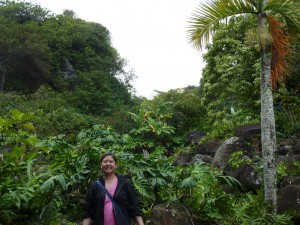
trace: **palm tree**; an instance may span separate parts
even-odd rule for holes
[[[200,48],[209,41],[211,37],[218,28],[218,24],[232,16],[250,14],[256,16],[257,20],[257,26],[251,32],[247,32],[248,37],[255,36],[256,43],[259,44],[261,63],[261,81],[260,85],[261,103],[261,134],[262,150],[264,165],[264,186],[265,202],[271,203],[275,213],[277,204],[275,156],[276,144],[275,123],[273,105],[273,100],[272,89],[278,81],[282,81],[288,69],[286,58],[289,56],[289,43],[290,37],[300,31],[300,23],[299,4],[292,0],[211,0],[213,1],[203,3],[195,10],[189,22],[190,25],[188,30],[189,40],[193,47]]]

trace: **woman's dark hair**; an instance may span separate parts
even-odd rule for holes
[[[117,159],[115,155],[112,153],[107,152],[109,153],[104,153],[100,158],[100,164],[101,164],[103,160],[106,156],[110,156],[114,159],[115,163],[117,163]]]

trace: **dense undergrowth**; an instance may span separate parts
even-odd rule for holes
[[[170,107],[175,105],[161,100],[144,101],[138,113],[130,113],[134,125],[130,132],[123,134],[117,133],[112,127],[104,125],[87,125],[83,128],[73,129],[74,133],[68,133],[48,136],[37,127],[44,125],[39,113],[23,112],[16,109],[9,110],[0,119],[0,144],[1,148],[0,161],[0,224],[75,224],[79,221],[86,191],[91,182],[100,175],[99,164],[99,156],[103,153],[109,151],[114,152],[120,159],[118,172],[130,176],[139,194],[143,210],[146,216],[156,204],[175,202],[184,205],[191,213],[195,224],[212,224],[216,221],[226,224],[289,224],[291,217],[287,215],[271,215],[264,203],[262,191],[256,194],[250,193],[226,194],[223,190],[222,185],[226,184],[239,188],[239,183],[231,177],[223,176],[221,172],[203,163],[197,163],[184,167],[173,166],[174,157],[189,148],[192,152],[192,147],[184,146],[184,136],[177,132],[172,123],[174,116]],[[69,118],[62,121],[62,127],[66,127],[74,121]],[[230,130],[233,125],[234,120],[228,120],[224,125]],[[57,118],[64,117],[65,112]],[[80,121],[81,117],[74,117]]]
[[[138,192],[145,218],[156,204],[176,202],[183,205],[189,212],[195,224],[251,225],[258,224],[291,224],[291,214],[272,214],[265,203],[262,189],[255,193],[237,192],[231,195],[222,191],[225,184],[241,189],[238,181],[203,163],[197,163],[183,167],[173,165],[174,158],[182,152],[195,150],[195,145],[186,145],[185,137],[192,131],[200,131],[206,134],[201,142],[212,139],[224,140],[235,135],[235,126],[260,122],[259,76],[260,72],[259,48],[246,46],[244,35],[254,24],[253,18],[233,17],[219,27],[211,43],[206,46],[207,52],[203,56],[206,65],[202,72],[200,86],[160,92],[151,100],[135,96],[132,84],[134,74],[125,70],[127,63],[118,53],[111,43],[109,30],[100,24],[87,22],[77,17],[74,11],[66,10],[60,15],[54,15],[37,4],[9,1],[0,1],[0,28],[2,37],[0,43],[0,100],[0,225],[75,224],[79,222],[87,187],[100,175],[99,158],[102,153],[109,151],[115,153],[119,158],[118,172],[129,176]],[[299,64],[299,37],[293,42],[292,73],[274,91],[274,103],[277,139],[293,138],[300,131]],[[277,171],[278,179],[291,175],[285,164],[279,164]],[[230,160],[233,167],[245,162],[238,152]],[[300,174],[299,162],[293,174]],[[262,166],[259,159],[255,165],[259,170]]]

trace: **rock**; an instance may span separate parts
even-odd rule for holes
[[[8,145],[9,146],[6,146],[1,149],[0,148],[0,153],[11,152],[12,152],[12,147]]]
[[[287,154],[292,152],[293,151],[293,147],[290,145],[282,145],[284,146],[280,146],[278,152],[279,155],[287,155]]]
[[[290,177],[285,177],[281,183],[281,188],[282,188],[288,185],[300,185],[300,176],[288,176]]]
[[[237,169],[238,168],[231,168],[233,167],[229,164],[228,164],[224,167],[223,172],[223,174],[227,176],[229,176],[230,173]],[[251,162],[251,158],[245,155],[241,155],[243,156],[240,156],[240,160],[241,160],[243,164],[247,164],[247,163]]]
[[[63,78],[66,79],[74,78],[76,75],[76,71],[72,65],[71,64],[69,60],[65,57],[63,57],[62,60],[63,74]]]
[[[280,156],[276,157],[276,164],[278,164],[282,162],[285,162],[287,159],[288,158],[284,155],[278,155]]]
[[[294,154],[300,154],[300,139],[298,139],[297,141],[296,139],[296,143],[293,147],[294,151]]]
[[[289,155],[288,158],[287,158],[290,163],[292,163],[296,162],[300,160],[300,154],[292,154],[294,155]]]
[[[193,154],[192,154],[188,152],[183,152],[183,153],[177,156],[174,161],[174,165],[177,166],[185,166],[192,160]]]
[[[146,220],[145,225],[193,225],[190,215],[186,208],[181,205],[177,204],[162,204],[155,206],[148,216]]]
[[[247,140],[250,140],[254,135],[262,133],[261,132],[261,125],[259,124],[247,124],[249,125],[245,125],[237,126],[235,130],[235,135],[240,138]]]
[[[211,164],[209,163],[211,163],[213,159],[212,157],[208,155],[197,154],[193,156],[191,161],[188,163],[191,164],[197,162],[203,162]]]
[[[279,190],[278,195],[278,213],[283,213],[287,212],[292,211],[296,212],[296,214],[300,215],[300,186],[298,185],[288,185]]]
[[[237,137],[233,137],[231,138],[226,140],[218,149],[213,159],[212,165],[213,167],[217,167],[223,170],[228,163],[231,154],[237,151],[241,151],[245,153],[245,155],[248,155],[250,153],[250,149],[248,145],[245,140],[241,139]]]
[[[190,135],[189,133],[185,141],[185,143],[186,145],[191,144],[198,144],[201,139],[205,136],[205,132],[199,131],[193,131],[195,132],[191,132]]]
[[[288,169],[288,170],[290,174],[292,173],[296,173],[298,171],[298,167],[296,165],[295,167],[295,162],[296,162],[300,161],[300,154],[296,154],[298,155],[288,155],[287,159]]]
[[[196,149],[196,153],[199,154],[205,155],[209,155],[213,157],[214,157],[215,154],[218,148],[221,146],[222,142],[219,140],[210,140],[212,141],[208,141],[203,144],[199,145]]]
[[[255,169],[250,165],[248,164],[243,164],[229,174],[229,176],[231,176],[235,178],[249,191],[255,191],[262,186],[262,179]]]

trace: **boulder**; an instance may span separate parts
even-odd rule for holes
[[[192,159],[189,163],[190,164],[192,164],[196,162],[204,162],[210,164],[211,164],[211,163],[213,159],[212,157],[208,155],[197,154],[193,156]]]
[[[296,143],[293,147],[294,151],[294,154],[300,154],[300,139],[298,139],[297,141],[296,139]]]
[[[9,146],[6,146],[1,149],[0,148],[0,153],[12,152],[12,147],[8,145]]]
[[[261,132],[261,125],[259,124],[247,124],[249,125],[245,125],[237,126],[235,130],[235,135],[240,138],[247,140],[250,140],[254,135],[262,133]]]
[[[62,60],[63,76],[64,79],[68,79],[73,78],[76,76],[76,71],[70,62],[66,57],[63,57]]]
[[[201,131],[194,131],[188,134],[186,139],[185,142],[186,145],[191,144],[198,144],[201,139],[205,136],[205,133]]]
[[[298,167],[294,165],[296,161],[297,162],[300,161],[300,154],[295,154],[297,155],[288,155],[287,160],[288,167],[289,173],[293,173],[297,172],[298,168]]]
[[[185,166],[192,160],[193,154],[188,152],[184,152],[182,153],[176,157],[175,156],[174,163],[172,163],[176,166]]]
[[[196,153],[199,154],[205,155],[209,155],[213,157],[214,157],[215,154],[218,148],[221,146],[222,142],[219,140],[212,140],[208,141],[203,144],[199,145],[196,149]]]
[[[289,155],[287,159],[289,161],[287,162],[294,163],[300,160],[300,154],[292,154],[290,155]]]
[[[294,148],[290,145],[282,145],[284,146],[280,146],[278,152],[279,155],[286,155],[290,153],[292,153],[293,149]]]
[[[276,158],[276,164],[280,164],[279,163],[287,161],[287,157],[284,155],[278,155]]]
[[[243,186],[248,191],[255,191],[262,186],[262,179],[255,169],[250,165],[248,164],[243,164],[236,169],[232,171],[229,175],[237,179]]]
[[[292,211],[296,212],[299,216],[300,212],[300,185],[288,185],[279,190],[278,195],[278,211],[279,213],[283,213],[287,212]]]
[[[285,177],[281,183],[281,188],[282,188],[288,185],[300,185],[300,176],[288,176],[290,177]]]
[[[218,149],[213,159],[212,164],[213,167],[217,167],[223,170],[228,163],[231,154],[237,151],[241,151],[245,153],[245,155],[248,155],[250,152],[250,148],[245,140],[242,139],[237,137],[233,137],[224,141],[224,142]]]
[[[145,222],[145,225],[193,225],[193,222],[191,218],[190,214],[186,208],[179,204],[161,204],[154,207],[148,216]]]
[[[237,169],[238,168],[234,168],[229,164],[227,164],[223,169],[223,174],[227,176],[229,176],[230,173]],[[249,157],[245,155],[241,155],[243,156],[240,156],[240,160],[242,160],[244,164],[248,164],[246,163],[251,162],[252,159]]]

